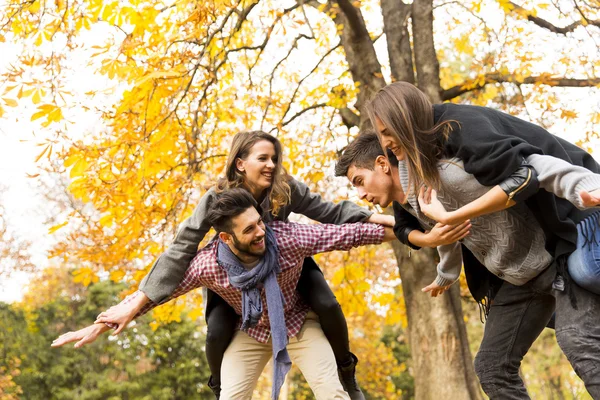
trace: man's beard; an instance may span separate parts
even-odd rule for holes
[[[252,242],[248,244],[244,244],[239,241],[234,233],[231,233],[235,249],[242,255],[245,255],[255,257],[259,257],[263,256],[266,250],[266,239],[265,235],[261,240],[265,240],[265,245],[262,250],[252,251],[250,245],[255,242]]]

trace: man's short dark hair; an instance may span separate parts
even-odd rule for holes
[[[232,219],[241,214],[251,207],[257,208],[257,202],[247,190],[240,188],[226,189],[217,194],[216,198],[210,206],[206,218],[207,220],[217,232],[222,232],[233,233],[233,229]]]
[[[352,142],[346,148],[341,156],[339,157],[335,167],[335,176],[347,176],[349,170],[351,166],[373,170],[375,161],[377,157],[386,155],[375,132],[369,130],[362,133]],[[397,166],[397,159],[390,150],[387,150],[387,158],[393,166]]]

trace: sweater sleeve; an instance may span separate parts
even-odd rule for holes
[[[585,209],[581,202],[580,191],[591,191],[600,188],[600,175],[592,172],[586,168],[574,165],[566,161],[550,156],[534,154],[527,157],[527,162],[534,167],[538,175],[538,179],[540,183],[540,187],[547,191],[567,200],[580,209]]]
[[[350,201],[342,201],[336,204],[332,202],[324,200],[319,194],[311,193],[307,185],[292,178],[289,182],[291,193],[291,198],[290,211],[299,214],[301,214],[318,222],[338,225],[340,224],[365,221],[374,213]]]
[[[168,248],[157,260],[148,274],[141,282],[140,289],[153,303],[160,304],[166,301],[174,292],[182,280],[192,260],[197,253],[199,244],[203,239],[211,227],[206,220],[206,215],[215,195],[214,189],[210,189],[202,198],[191,216],[182,223],[174,240]]]
[[[440,257],[440,261],[437,267],[437,275],[435,283],[441,286],[448,286],[455,282],[459,278],[462,266],[462,251],[460,242],[456,242],[451,244],[439,246],[437,248]]]

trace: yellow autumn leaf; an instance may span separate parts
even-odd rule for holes
[[[41,100],[42,91],[38,89],[35,89],[33,93],[32,100],[33,104],[38,104]]]
[[[84,173],[88,166],[88,162],[83,158],[79,158],[75,163],[71,169],[70,173],[70,177],[73,178],[80,176]]]
[[[68,223],[68,221],[65,221],[65,222],[55,225],[48,229],[48,234],[52,234],[54,233],[61,228],[67,225]]]
[[[16,100],[8,98],[3,98],[3,100],[7,106],[14,107],[18,106],[18,102]]]
[[[37,107],[38,111],[32,115],[31,120],[32,121],[34,121],[48,115],[54,111],[57,107],[55,105],[51,104],[43,104]]]
[[[560,116],[562,119],[569,120],[577,118],[578,115],[577,112],[570,110],[563,109]]]
[[[100,218],[99,222],[102,226],[107,227],[109,227],[113,225],[114,221],[114,215],[113,215],[109,213]]]
[[[110,271],[110,280],[114,282],[121,282],[123,278],[125,275],[125,271],[121,270]]]
[[[73,281],[76,283],[80,283],[88,287],[91,283],[95,283],[99,281],[99,278],[90,267],[84,267],[78,269],[73,272]]]

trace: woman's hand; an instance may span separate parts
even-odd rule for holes
[[[422,292],[430,292],[432,297],[437,297],[437,296],[442,294],[452,286],[450,285],[444,286],[440,286],[434,282],[427,286],[423,288],[422,287]]]
[[[441,202],[437,199],[437,191],[431,188],[426,189],[423,185],[419,192],[418,200],[421,211],[424,214],[428,217],[436,221],[440,222],[444,224],[448,224],[447,219],[448,221],[449,213],[445,209]]]
[[[60,347],[68,343],[76,341],[78,342],[73,347],[78,348],[86,344],[94,342],[100,334],[110,329],[109,327],[103,324],[93,324],[87,327],[86,327],[74,332],[69,332],[61,335],[56,339],[52,342],[51,347]]]

